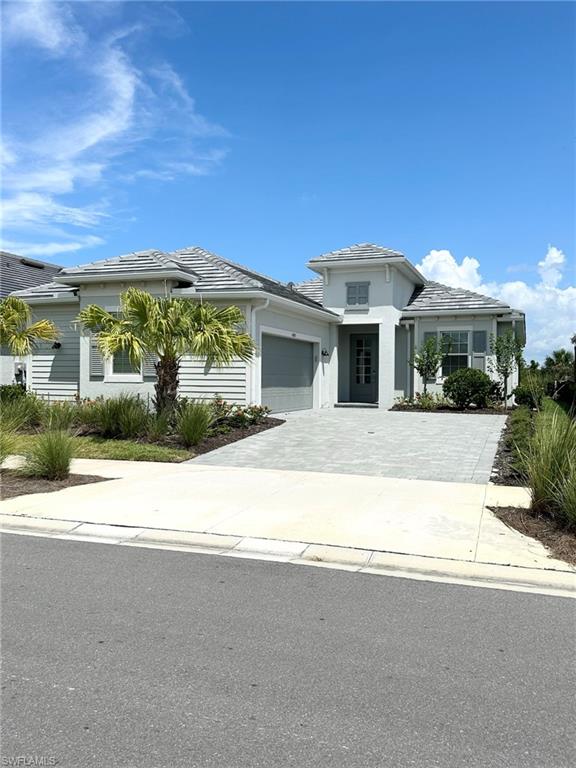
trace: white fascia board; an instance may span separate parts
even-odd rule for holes
[[[28,304],[33,305],[38,305],[45,304],[51,306],[55,304],[76,304],[80,302],[79,297],[75,295],[71,296],[60,296],[56,294],[51,295],[47,294],[42,296],[26,297],[19,297]]]
[[[196,291],[193,289],[172,289],[172,295],[192,299],[221,300],[269,299],[271,305],[276,304],[288,308],[294,313],[317,317],[329,322],[342,323],[342,317],[320,307],[316,308],[305,305],[297,301],[293,301],[261,290],[201,291]]]
[[[428,310],[422,310],[404,311],[401,317],[402,321],[416,317],[429,318],[437,317],[444,319],[454,316],[477,315],[491,315],[498,316],[503,315],[510,316],[514,311],[510,308],[501,308],[497,309],[483,308],[478,308],[474,309],[456,309],[448,311]]]
[[[177,270],[166,270],[164,271],[136,272],[115,272],[100,274],[85,274],[81,273],[66,275],[58,275],[54,276],[53,281],[66,285],[77,286],[88,283],[103,283],[110,282],[117,283],[128,282],[177,280],[178,281],[186,281],[192,284],[195,279],[199,279],[189,273]]]
[[[425,277],[403,256],[395,257],[370,258],[362,259],[350,259],[315,261],[308,262],[306,266],[313,271],[324,276],[324,272],[329,269],[348,269],[359,268],[363,269],[369,266],[373,266],[377,267],[392,264],[405,269],[416,282],[423,285],[427,282]]]

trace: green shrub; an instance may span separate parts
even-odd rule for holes
[[[8,403],[26,396],[27,393],[25,387],[19,384],[0,385],[0,404]]]
[[[252,425],[259,424],[268,417],[270,410],[267,406],[255,405],[242,406],[237,404],[231,404],[224,400],[220,395],[216,395],[212,401],[211,405],[214,415],[214,421],[220,429],[225,426],[229,428],[246,428]]]
[[[513,391],[516,405],[523,406],[536,409],[541,407],[544,395],[544,389],[541,382],[535,378],[527,376],[523,382],[516,387]]]
[[[492,384],[491,380],[487,374],[482,371],[469,368],[464,368],[456,371],[448,376],[443,383],[443,391],[446,397],[453,401],[458,408],[468,408],[471,404],[475,404],[479,408],[486,407]]]
[[[78,415],[78,407],[75,402],[65,401],[59,401],[47,406],[44,410],[41,419],[41,423],[44,429],[64,431],[68,430],[77,423]]]
[[[24,396],[9,400],[0,405],[0,423],[17,431],[23,429],[35,428],[41,424],[44,412],[47,406],[46,402],[42,400],[32,393],[26,392]]]
[[[210,403],[199,401],[188,401],[180,406],[177,415],[177,431],[183,443],[187,448],[196,445],[207,436],[215,417],[213,408]]]
[[[0,430],[0,464],[4,462],[7,457],[13,453],[16,442],[16,435],[14,430],[2,427]]]
[[[40,434],[34,442],[27,456],[24,471],[27,475],[53,480],[65,479],[69,474],[71,461],[73,453],[73,440],[65,431],[52,430]]]
[[[520,450],[521,469],[531,493],[532,507],[535,512],[549,514],[561,523],[574,525],[576,521],[574,514],[574,470],[576,466],[576,424],[555,403],[545,404],[545,409],[537,414],[534,431],[525,450]]]
[[[147,403],[136,395],[122,394],[117,397],[95,401],[91,415],[94,427],[103,437],[128,439],[142,436],[146,433],[149,422],[149,412]]]
[[[160,441],[167,436],[170,430],[170,413],[167,409],[159,413],[150,414],[147,430],[147,438],[154,443]]]

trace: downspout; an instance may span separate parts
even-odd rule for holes
[[[260,373],[260,365],[257,364],[257,357],[261,354],[259,349],[257,349],[256,354],[253,360],[251,367],[250,392],[250,399],[249,403],[256,403],[257,391],[257,377]],[[251,323],[250,334],[255,344],[257,343],[256,334],[256,312],[267,308],[270,303],[270,298],[264,300],[262,304],[251,307]]]

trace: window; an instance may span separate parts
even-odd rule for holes
[[[347,293],[346,300],[347,306],[363,306],[367,307],[369,302],[369,282],[359,282],[355,283],[346,283]]]
[[[445,377],[460,369],[469,367],[469,331],[443,331],[441,334],[441,339],[447,346],[447,350],[442,362],[442,376]]]
[[[371,384],[372,360],[372,349],[371,342],[364,338],[357,338],[355,344],[355,378],[356,384]]]
[[[112,359],[112,374],[140,374],[140,367],[134,367],[131,362],[127,350],[122,350],[122,351],[115,353]]]

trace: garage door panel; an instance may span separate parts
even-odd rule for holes
[[[263,335],[262,340],[262,403],[275,412],[307,409],[313,407],[313,392],[314,364],[313,343],[269,335]]]

